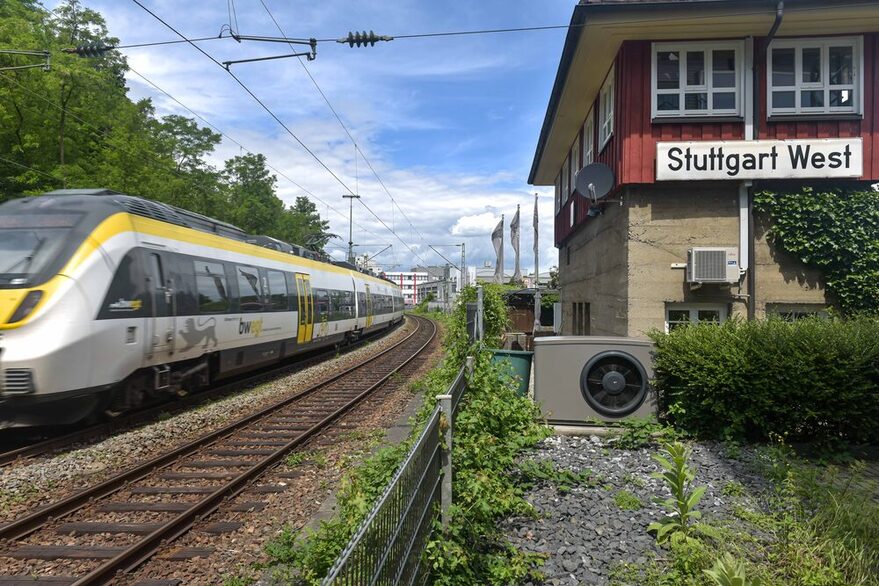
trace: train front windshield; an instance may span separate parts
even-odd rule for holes
[[[4,214],[0,211],[0,288],[15,288],[30,287],[45,281],[56,272],[71,253],[71,234],[81,218],[81,214],[71,213]]]

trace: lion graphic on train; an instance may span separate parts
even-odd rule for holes
[[[178,331],[186,343],[186,347],[182,348],[180,352],[185,352],[191,349],[203,341],[203,348],[207,349],[210,343],[213,342],[213,347],[218,346],[218,340],[216,336],[216,320],[213,316],[203,321],[199,320],[196,325],[196,318],[187,318],[185,324],[185,329]]]

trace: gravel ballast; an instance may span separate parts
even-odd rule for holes
[[[536,508],[538,519],[517,518],[506,521],[504,529],[512,543],[523,551],[548,555],[542,571],[547,584],[559,585],[578,584],[601,585],[608,584],[614,568],[624,563],[643,564],[654,557],[663,555],[652,534],[646,533],[649,523],[663,520],[666,511],[655,500],[668,498],[670,494],[663,482],[653,477],[661,468],[651,456],[661,449],[657,446],[633,450],[614,449],[613,440],[596,436],[580,437],[553,436],[543,441],[535,452],[525,457],[551,461],[555,468],[578,472],[591,471],[588,483],[565,490],[550,482],[541,482],[528,491],[525,498]],[[706,520],[731,518],[733,499],[724,495],[723,488],[732,482],[741,483],[749,494],[756,494],[767,488],[767,483],[742,462],[725,457],[722,445],[710,443],[693,443],[690,464],[696,474],[694,484],[708,487],[698,507]],[[624,509],[618,502],[629,503]]]

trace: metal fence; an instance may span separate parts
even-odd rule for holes
[[[323,585],[371,585],[423,584],[427,577],[427,568],[422,567],[421,558],[435,520],[441,516],[447,522],[448,507],[451,503],[451,434],[455,411],[466,388],[466,369],[472,368],[472,360],[468,358],[468,364],[461,369],[446,395],[437,396],[438,404],[430,416],[424,429],[383,493],[335,562],[323,581]],[[440,425],[444,418],[446,425]]]

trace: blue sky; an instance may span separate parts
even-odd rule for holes
[[[541,269],[557,264],[557,252],[552,245],[552,198],[550,189],[527,186],[527,177],[566,31],[560,30],[422,39],[401,39],[361,49],[333,43],[319,44],[317,59],[306,65],[413,226],[400,213],[360,156],[296,58],[233,66],[233,70],[319,158],[403,239],[405,246],[361,206],[355,206],[355,243],[395,245],[377,258],[390,270],[406,270],[421,259],[432,264],[443,262],[427,245],[466,242],[469,265],[495,260],[489,234],[503,212],[508,224],[518,204],[523,206],[521,249],[523,267],[533,267],[531,220],[534,192],[540,192]],[[335,233],[347,235],[347,207],[341,197],[346,189],[321,167],[221,69],[186,44],[125,50],[130,65],[252,151],[265,153],[270,163],[321,200],[315,202]],[[339,38],[356,29],[389,35],[568,24],[575,0],[524,1],[426,2],[413,0],[312,2],[263,0],[290,37]],[[142,0],[144,4],[189,37],[214,36],[229,19],[226,0]],[[174,34],[129,0],[83,0],[83,4],[104,14],[111,32],[125,44],[173,39]],[[248,42],[240,44],[228,39],[200,43],[201,47],[220,61],[290,52],[286,45]],[[277,30],[259,0],[234,0],[239,34],[277,36]],[[191,115],[131,72],[129,82],[132,98],[152,97],[159,114]],[[279,176],[279,195],[289,203],[303,191]],[[241,150],[226,139],[216,153],[216,164]],[[507,231],[506,266],[512,271],[513,256]],[[344,242],[335,239],[333,253],[341,255]],[[451,258],[457,258],[455,249],[445,249]]]

